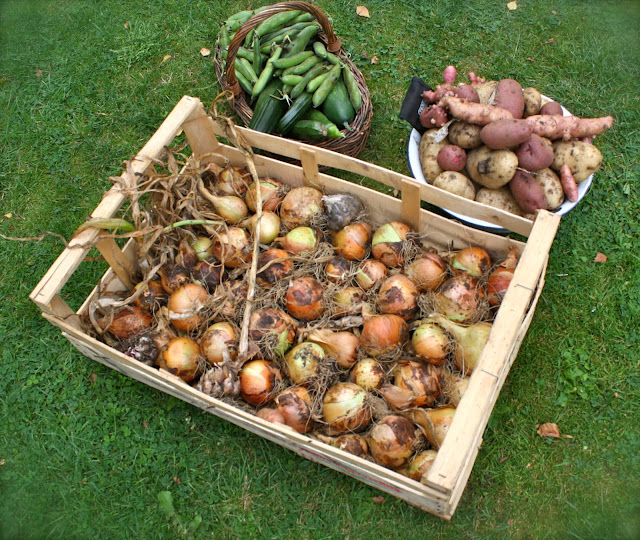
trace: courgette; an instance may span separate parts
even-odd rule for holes
[[[312,95],[305,92],[296,99],[280,120],[277,127],[280,134],[285,135],[290,131],[295,123],[300,120],[304,115],[312,106]]]
[[[270,133],[274,131],[279,121],[286,110],[287,104],[280,94],[283,82],[279,79],[274,79],[268,84],[260,94],[257,100],[255,108],[249,124],[249,128],[266,133]]]
[[[328,119],[335,123],[339,127],[343,127],[350,130],[349,125],[354,119],[357,114],[351,103],[347,89],[342,79],[340,77],[333,86],[333,88],[322,104],[322,112],[326,115]]]
[[[328,133],[325,125],[320,122],[312,120],[298,120],[292,127],[290,135],[299,140],[320,141],[326,140],[328,137]]]
[[[343,138],[344,135],[337,126],[326,117],[319,109],[311,108],[302,119],[306,120],[310,120],[318,122],[324,125],[327,131],[328,138],[332,139]]]

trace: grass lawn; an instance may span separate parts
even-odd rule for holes
[[[369,19],[354,14],[358,2],[320,0],[315,3],[332,18],[336,32],[368,81],[374,109],[371,134],[361,159],[407,174],[406,148],[409,126],[397,117],[408,83],[414,74],[435,86],[447,64],[489,78],[512,77],[558,100],[579,117],[614,115],[614,127],[596,140],[605,160],[586,199],[562,220],[552,251],[544,290],[529,331],[493,413],[471,477],[452,522],[446,522],[388,496],[376,503],[377,491],[86,359],[43,319],[27,297],[63,248],[63,243],[96,206],[125,161],[135,155],[183,94],[190,94],[209,104],[219,91],[212,60],[199,54],[202,47],[212,48],[221,21],[250,4],[231,0],[111,0],[3,0],[0,4],[0,322],[0,539],[226,538],[402,538],[631,539],[640,537],[640,212],[640,102],[636,85],[640,77],[640,4],[635,0],[518,0],[516,9],[508,10],[506,0],[368,0]],[[62,293],[76,309],[107,266],[96,258],[80,267]],[[546,439],[536,435],[536,424],[554,422],[572,438]],[[158,493],[170,491],[178,518],[169,518],[158,504]],[[607,256],[606,263],[593,262],[599,252]]]

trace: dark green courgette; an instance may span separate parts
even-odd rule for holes
[[[351,103],[347,89],[341,78],[334,84],[333,88],[322,104],[322,112],[326,115],[328,119],[335,123],[339,127],[343,127],[350,129],[348,124],[354,120],[356,113]]]
[[[343,138],[344,135],[337,126],[326,117],[319,109],[311,108],[302,119],[306,120],[310,120],[318,122],[322,124],[326,127],[327,131],[328,138],[333,139],[339,138]]]
[[[279,121],[286,110],[287,104],[280,94],[282,87],[282,81],[279,79],[274,79],[268,84],[260,94],[257,100],[255,108],[249,124],[249,128],[266,133],[270,133],[274,131]]]
[[[292,127],[290,134],[293,137],[299,140],[318,141],[322,141],[328,139],[328,133],[325,125],[320,122],[312,120],[298,120]]]
[[[290,131],[295,123],[300,120],[303,116],[312,106],[312,95],[305,92],[296,99],[294,101],[292,105],[282,117],[278,123],[278,130],[280,134],[285,135]]]

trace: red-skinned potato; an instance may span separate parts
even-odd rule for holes
[[[525,214],[531,214],[540,209],[547,209],[547,199],[545,195],[543,187],[538,183],[533,175],[522,170],[518,170],[511,180],[508,185],[516,201]]]
[[[523,89],[519,82],[513,79],[507,79],[499,80],[496,90],[496,98],[495,105],[510,112],[514,118],[523,118],[525,104],[524,103]]]
[[[533,171],[550,167],[554,160],[554,153],[550,141],[536,134],[532,134],[527,141],[523,142],[516,151],[519,167],[529,171]]]
[[[466,154],[465,150],[456,145],[446,145],[438,151],[437,160],[438,165],[445,171],[461,171],[466,166]]]
[[[490,148],[497,150],[502,149],[514,148],[528,140],[531,135],[532,129],[525,120],[513,118],[500,120],[491,123],[483,127],[480,133],[480,137],[483,143]]]
[[[552,101],[546,103],[542,105],[538,114],[543,115],[563,115],[563,111],[561,105],[556,102]]]

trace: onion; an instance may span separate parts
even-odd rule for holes
[[[458,407],[459,404],[467,388],[470,381],[470,376],[463,376],[446,371],[443,374],[443,393],[447,396],[448,400],[453,406]]]
[[[268,212],[263,212],[260,221],[260,233],[259,242],[262,244],[269,245],[277,238],[280,232],[280,218],[275,212],[267,211]],[[238,225],[246,227],[254,234],[258,219],[257,214],[253,214],[252,216]]]
[[[227,267],[231,268],[235,268],[244,264],[251,258],[251,242],[248,234],[244,229],[236,227],[230,227],[225,231],[221,232],[218,237],[214,241],[213,251],[215,257]]]
[[[318,375],[321,362],[324,360],[325,353],[322,347],[316,343],[308,342],[303,342],[293,347],[285,356],[284,363],[287,375],[294,384],[302,386],[308,386]]]
[[[454,355],[454,359],[457,367],[464,374],[471,373],[475,368],[481,353],[488,339],[492,326],[491,322],[479,322],[468,326],[464,326],[456,323],[439,314],[431,315],[429,320],[432,320],[441,326],[452,335],[456,343]]]
[[[417,356],[422,360],[429,363],[437,365],[442,365],[446,364],[447,358],[452,346],[448,336],[442,327],[432,322],[423,322],[414,331],[412,337],[412,345]]]
[[[434,252],[429,251],[422,254],[411,263],[407,267],[405,271],[407,276],[410,277],[417,287],[419,292],[423,293],[435,290],[442,284],[446,277],[447,273],[447,268],[446,263],[442,257]]]
[[[299,386],[293,386],[281,392],[274,400],[276,410],[280,412],[284,418],[285,424],[292,428],[299,433],[305,433],[311,430],[313,426],[313,422],[311,409],[312,407],[311,398],[306,388]]]
[[[386,467],[396,469],[405,465],[413,453],[413,446],[416,436],[416,429],[410,420],[398,415],[388,415],[381,420],[371,429],[368,440],[370,452],[376,463]]]
[[[333,237],[333,244],[336,248],[337,253],[346,259],[351,261],[364,259],[367,255],[371,240],[371,227],[367,223],[359,222],[347,225],[332,235]]]
[[[356,197],[349,194],[335,194],[333,195],[325,195],[322,199],[327,219],[327,227],[331,230],[338,230],[349,224],[353,220],[363,211],[363,203]]]
[[[325,305],[323,297],[323,289],[321,284],[316,278],[309,276],[294,279],[290,282],[285,297],[285,303],[288,313],[295,318],[305,321],[315,320],[323,314],[325,310]]]
[[[461,250],[455,253],[451,260],[451,267],[454,273],[464,272],[476,277],[479,277],[489,270],[492,264],[491,257],[485,249],[476,246],[472,246]]]
[[[285,189],[283,184],[271,178],[264,177],[260,179],[260,185],[262,204],[262,211],[265,212],[269,211],[273,213],[283,199]],[[245,201],[249,209],[253,212],[257,212],[256,195],[256,184],[252,183],[245,194]]]
[[[347,382],[340,382],[330,387],[325,394],[323,401],[323,418],[327,425],[330,433],[342,433],[346,431],[361,431],[367,427],[371,420],[371,411],[366,402],[367,391],[355,384]]]
[[[356,283],[364,290],[369,290],[386,278],[388,274],[388,270],[385,264],[380,261],[373,259],[369,259],[362,262],[359,266],[355,276]]]
[[[373,235],[372,242],[372,253],[375,259],[379,260],[384,263],[387,267],[399,267],[404,263],[403,244],[406,239],[407,235],[411,230],[410,227],[400,222],[393,221],[385,224],[378,228]]]
[[[247,190],[251,175],[246,169],[235,167],[229,165],[218,173],[218,179],[215,184],[215,189],[220,193],[226,195],[232,195],[243,196]]]
[[[425,406],[432,406],[435,401],[441,394],[441,372],[438,367],[428,364],[412,361],[400,362],[393,371],[394,380],[394,384],[403,389],[410,391],[415,396],[412,405],[416,407]]]
[[[213,292],[221,282],[220,262],[212,260],[207,260],[205,261],[201,261],[197,264],[192,272],[193,279],[205,287],[209,292]]]
[[[189,270],[193,268],[197,264],[198,260],[198,254],[192,246],[190,242],[187,238],[183,238],[179,243],[178,247],[178,251],[175,258],[175,262],[179,265]]]
[[[454,276],[446,281],[435,294],[436,310],[451,320],[462,323],[473,319],[479,307],[483,294],[482,290],[477,286],[479,280],[467,273],[461,273]]]
[[[169,311],[169,319],[172,325],[179,330],[190,332],[203,322],[203,312],[206,301],[210,298],[207,290],[201,285],[194,283],[187,283],[170,295],[167,306]]]
[[[406,466],[398,470],[399,473],[412,479],[418,481],[425,479],[429,472],[437,455],[437,450],[429,449],[418,453],[410,459]]]
[[[308,186],[302,186],[291,189],[283,199],[279,209],[281,221],[286,228],[290,229],[301,226],[307,226],[312,225],[317,218],[323,213],[322,204],[322,192],[315,188]]]
[[[341,256],[337,256],[328,261],[325,267],[325,272],[327,280],[333,283],[345,283],[351,276],[351,263]]]
[[[353,367],[350,373],[350,381],[368,391],[380,388],[385,379],[385,372],[380,363],[372,358],[366,358],[357,362]]]
[[[406,320],[410,320],[417,310],[417,300],[419,293],[414,283],[405,274],[396,274],[387,278],[382,284],[378,293],[378,305],[382,313],[393,314],[400,316]]]
[[[169,341],[162,351],[158,358],[159,367],[177,376],[186,382],[191,382],[197,374],[199,361],[201,357],[201,350],[197,343],[188,337],[178,337]]]
[[[280,371],[272,362],[260,359],[250,361],[243,365],[239,373],[239,378],[242,398],[248,403],[255,406],[260,406],[269,402],[272,398],[278,384],[282,379]]]
[[[156,280],[149,280],[146,284],[143,282],[136,284],[134,290],[137,291],[144,286],[144,290],[133,302],[135,306],[146,309],[154,310],[161,306],[166,304],[169,296],[162,286],[161,282]]]
[[[421,427],[428,440],[434,448],[439,449],[443,442],[449,428],[453,421],[456,410],[454,406],[448,405],[432,409],[415,408],[407,412],[407,416],[414,422]]]
[[[360,345],[364,352],[370,356],[377,357],[390,352],[397,348],[402,346],[408,338],[408,326],[404,319],[396,315],[390,314],[372,316],[364,322],[360,338]]]
[[[281,310],[276,308],[264,308],[256,310],[251,314],[249,326],[249,337],[256,343],[265,340],[271,340],[274,354],[280,356],[285,354],[292,344],[296,335],[296,326],[294,322],[288,314]]]
[[[211,238],[204,236],[198,236],[192,241],[191,246],[198,260],[199,261],[203,261],[208,259],[213,256],[213,242]]]
[[[357,350],[360,342],[359,338],[352,333],[347,331],[332,331],[328,329],[315,329],[307,336],[307,340],[321,346],[325,353],[329,355],[335,359],[339,367],[346,369],[352,368],[357,359]]]
[[[352,286],[348,286],[336,292],[332,299],[332,307],[331,312],[335,315],[345,315],[357,313],[361,311],[365,296],[362,290],[358,287]]]
[[[342,450],[356,456],[364,458],[368,455],[368,445],[365,439],[361,436],[355,433],[349,433],[335,437],[328,437],[321,434],[316,434],[316,436],[320,441]]]
[[[223,365],[227,359],[234,360],[237,355],[237,333],[235,328],[228,322],[217,322],[208,327],[200,339],[200,345],[202,352],[210,364],[217,366]]]
[[[501,303],[513,278],[514,273],[514,269],[499,267],[491,273],[487,281],[486,289],[488,302],[491,307],[498,307]]]
[[[282,413],[276,409],[266,408],[266,407],[257,411],[256,416],[271,423],[277,423],[281,424],[286,425],[285,419]]]
[[[145,309],[137,306],[125,306],[117,311],[112,315],[99,319],[98,323],[102,328],[102,325],[108,325],[102,329],[106,331],[116,338],[121,339],[127,339],[141,332],[151,326],[154,320],[152,314]]]
[[[187,269],[180,265],[173,263],[166,263],[158,269],[158,274],[160,275],[162,287],[170,295],[183,285],[190,282],[191,278]]]
[[[213,206],[217,214],[228,224],[237,224],[246,218],[248,214],[248,209],[244,200],[236,195],[226,195],[220,196],[207,193],[206,198]]]
[[[307,254],[316,249],[319,244],[321,235],[319,231],[313,228],[305,226],[301,226],[295,228],[290,231],[283,237],[276,238],[276,242],[280,244],[282,248],[294,254]]]
[[[276,248],[272,248],[259,254],[258,259],[258,272],[256,276],[257,282],[264,287],[268,287],[286,279],[293,273],[294,268],[294,264],[290,257],[290,253],[282,249]],[[276,260],[279,262],[270,262]]]

